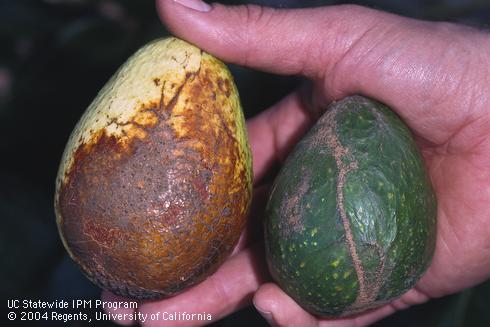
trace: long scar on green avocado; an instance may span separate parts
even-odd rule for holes
[[[336,130],[335,115],[337,111],[336,109],[327,116],[328,127],[324,136],[328,147],[330,148],[334,157],[338,171],[336,190],[337,207],[340,215],[345,233],[347,243],[349,250],[359,283],[359,291],[356,299],[350,308],[363,307],[375,299],[381,286],[381,279],[383,274],[385,259],[382,251],[377,244],[374,245],[380,256],[380,263],[377,268],[375,282],[370,284],[366,279],[366,275],[361,261],[359,257],[351,228],[349,219],[345,211],[344,204],[344,199],[343,188],[347,174],[358,168],[357,161],[349,153],[349,149],[340,143],[336,135]]]

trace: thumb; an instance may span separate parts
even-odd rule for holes
[[[300,74],[314,80],[317,88],[322,89],[316,103],[321,106],[330,101],[352,94],[360,94],[374,98],[393,108],[415,132],[434,145],[442,145],[463,128],[462,123],[474,118],[469,110],[460,110],[478,101],[477,97],[485,92],[485,64],[481,54],[490,49],[490,40],[486,34],[452,24],[423,22],[353,5],[332,6],[302,9],[274,9],[251,5],[225,6],[218,4],[209,5],[199,0],[157,0],[158,13],[171,32],[228,62],[278,74]]]
[[[198,0],[157,0],[157,7],[160,17],[172,33],[229,62],[278,74],[299,74],[314,78],[322,78],[324,73],[331,71],[334,66],[348,50],[372,26],[381,22],[387,26],[396,16],[356,6],[347,5],[341,6],[304,9],[274,9],[254,5],[226,6],[214,3],[210,5]]]

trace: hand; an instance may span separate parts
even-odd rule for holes
[[[296,74],[305,76],[314,82],[312,94],[304,101],[301,91],[296,91],[268,110],[247,122],[254,159],[254,168],[257,200],[265,189],[257,187],[268,169],[284,159],[291,147],[311,125],[328,102],[353,94],[361,94],[384,102],[399,114],[412,130],[425,159],[438,199],[438,230],[436,250],[431,266],[416,287],[389,305],[351,318],[331,319],[318,318],[306,312],[269,280],[260,243],[251,231],[246,232],[234,253],[215,274],[202,283],[173,298],[141,304],[139,309],[142,313],[184,311],[210,313],[216,320],[253,301],[256,307],[271,324],[282,326],[364,326],[403,308],[470,287],[490,277],[490,109],[490,34],[454,24],[422,22],[351,5],[295,10],[277,10],[254,6],[227,7],[217,4],[210,6],[190,0],[178,0],[183,3],[193,3],[193,10],[171,0],[158,0],[158,11],[163,21],[174,34],[229,62],[279,74]],[[255,225],[261,224],[259,210],[253,211],[252,218],[259,218]],[[182,325],[200,323],[196,321],[176,321]],[[260,210],[265,205],[258,201],[254,207]],[[105,292],[103,298],[113,297]],[[159,325],[151,322],[143,325]]]

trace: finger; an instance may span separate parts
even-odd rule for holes
[[[480,67],[487,67],[480,54],[490,50],[490,42],[484,33],[450,24],[423,22],[352,5],[289,10],[268,8],[250,5],[244,6],[225,6],[215,3],[205,12],[185,7],[179,3],[197,3],[197,0],[157,0],[158,12],[163,21],[174,34],[191,42],[226,61],[280,74],[303,74],[321,83],[325,93],[325,103],[356,93],[375,98],[396,110],[414,131],[437,145],[444,143],[462,127],[462,122],[467,121],[486,108],[479,99],[485,92],[486,72]],[[477,80],[482,81],[480,88],[475,86]]]
[[[305,311],[288,296],[277,286],[271,283],[268,283],[261,286],[253,298],[253,303],[259,313],[273,326],[302,326],[306,327],[313,326],[317,326],[317,319],[313,316]]]
[[[189,1],[157,0],[157,6],[160,17],[173,33],[220,57],[226,61],[280,74],[305,74],[311,77],[325,69],[326,57],[331,62],[336,62],[355,40],[361,36],[364,30],[373,24],[374,19],[383,17],[374,17],[371,10],[364,9],[354,12],[346,7],[326,7],[319,9],[280,10],[252,5],[240,6],[225,6],[215,3],[205,12],[187,8],[182,3],[196,3],[200,1]],[[349,28],[352,23],[357,27],[367,24],[366,28]]]
[[[323,318],[312,315],[303,309],[276,285],[271,283],[268,283],[261,286],[256,293],[253,299],[254,305],[261,315],[270,323],[277,326],[313,326],[336,327],[356,327],[367,326],[395,312],[395,311],[404,309],[412,305],[422,303],[427,301],[428,297],[417,289],[412,289],[394,302],[374,310],[349,317],[335,318]]]
[[[377,309],[360,314],[355,316],[335,319],[335,318],[330,319],[324,318],[320,319],[319,327],[361,327],[368,326],[377,321],[381,320],[381,319],[394,313],[396,309],[390,305],[386,305]]]
[[[314,326],[337,327],[354,327],[365,326],[386,316],[394,312],[394,308],[388,306],[357,316],[344,318],[334,319],[319,318],[307,312],[277,286],[274,284],[269,283],[261,286],[254,296],[253,303],[256,308],[269,323],[274,326]]]
[[[286,157],[292,148],[304,134],[306,130],[310,127],[315,118],[315,113],[306,109],[302,100],[301,90],[297,90],[289,95],[267,110],[252,118],[247,121],[249,139],[253,155],[253,162],[254,178],[257,184],[264,175],[274,164],[282,162]]]
[[[160,316],[165,312],[169,313],[180,312],[210,314],[213,322],[240,308],[250,303],[253,295],[256,290],[268,277],[262,255],[263,247],[257,246],[245,250],[232,257],[221,266],[217,272],[198,285],[180,294],[170,298],[159,301],[142,303],[138,308],[140,313],[144,315],[160,312]],[[173,321],[165,321],[165,326],[184,326],[212,323],[209,321],[201,321],[175,320]],[[147,320],[142,326],[158,326],[162,325],[162,321],[155,321]]]

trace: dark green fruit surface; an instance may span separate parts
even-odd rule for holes
[[[375,101],[358,96],[353,96],[333,104],[291,153],[275,181],[267,207],[265,230],[267,260],[271,274],[278,285],[306,310],[322,316],[345,316],[380,306],[401,295],[415,284],[428,267],[434,250],[436,227],[436,199],[421,156],[407,127],[389,108]]]

